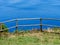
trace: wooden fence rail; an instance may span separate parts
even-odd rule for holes
[[[42,20],[53,20],[60,21],[60,19],[48,18],[22,18],[18,19],[15,19],[2,22],[0,22],[0,31],[3,31],[7,29],[16,28],[17,31],[18,29],[18,27],[21,26],[40,26],[40,31],[42,31],[42,26],[51,26],[56,27],[60,27],[60,26],[53,25],[43,24],[42,25]],[[34,24],[24,25],[20,25],[19,26],[18,21],[22,21],[20,20],[40,20],[40,24]],[[9,22],[13,22],[14,20],[16,22],[16,26],[10,27],[11,28],[2,29],[2,24],[5,23]]]

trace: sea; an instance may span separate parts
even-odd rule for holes
[[[0,22],[4,22],[5,21],[14,19],[19,18],[53,18],[60,19],[60,1],[56,0],[52,0],[54,1],[50,0],[51,1],[45,0],[47,1],[41,0],[29,0],[31,1],[27,0],[26,1],[24,0],[8,0],[10,1],[6,0],[7,1],[1,0],[0,3]],[[40,20],[22,20],[18,22],[18,25],[29,24],[40,24]],[[44,24],[55,25],[60,26],[60,21],[50,20],[43,20],[42,23]],[[36,29],[40,29],[40,26],[28,26],[24,27],[26,26],[17,27],[20,28],[17,30],[27,30]],[[15,21],[11,22],[8,22],[4,24],[8,27],[8,28],[16,25]],[[45,26],[43,26],[43,29],[47,29],[48,27],[51,28],[53,28],[48,26],[49,27]],[[15,29],[14,27],[13,31],[11,28],[10,30],[12,33]]]

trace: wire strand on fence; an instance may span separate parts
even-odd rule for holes
[[[21,26],[41,26],[39,25],[45,26],[56,27],[60,27],[60,26],[53,25],[43,24],[31,24],[27,25],[18,25],[18,27]],[[2,31],[9,29],[16,28],[16,26],[14,26],[4,29],[0,30],[0,31],[4,30]]]
[[[39,19],[46,20],[56,20],[60,21],[60,19],[54,18],[17,18],[18,21],[19,20],[41,20]],[[13,20],[9,20],[1,22],[0,23],[3,23],[15,21],[16,19],[11,19]]]
[[[54,18],[42,18],[42,20],[55,20],[60,21],[60,19]]]

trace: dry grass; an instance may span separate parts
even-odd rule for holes
[[[24,32],[13,34],[6,33],[9,35],[7,37],[5,36],[0,37],[0,45],[60,45],[60,33],[50,32],[46,31],[48,32],[44,31],[44,32],[37,31],[26,31],[28,32]]]

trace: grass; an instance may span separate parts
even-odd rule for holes
[[[7,36],[9,37],[3,37],[5,36],[1,37],[0,38],[0,45],[60,45],[60,34],[51,33],[45,32],[36,32],[38,33],[34,32],[36,33],[26,33],[20,34],[17,36],[16,34],[14,35],[15,34],[11,35]]]

